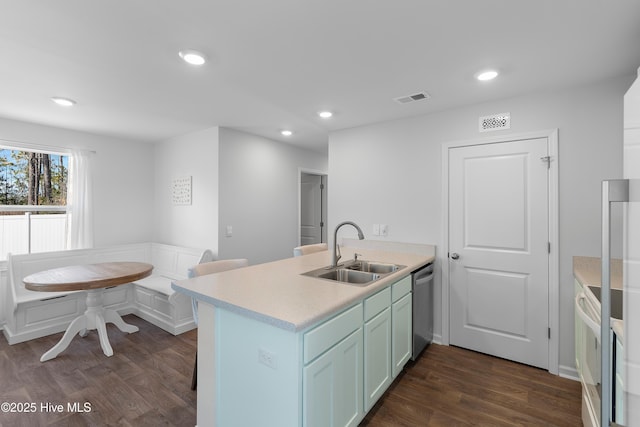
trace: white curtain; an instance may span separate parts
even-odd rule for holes
[[[69,160],[69,175],[67,193],[67,249],[80,249],[93,247],[93,211],[92,188],[91,169],[90,165],[92,152],[75,150],[71,152]]]

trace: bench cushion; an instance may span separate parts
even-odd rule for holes
[[[163,276],[151,276],[132,282],[137,285],[163,294],[170,297],[175,291],[171,287],[171,283],[173,279]]]

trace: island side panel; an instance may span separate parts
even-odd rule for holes
[[[302,376],[301,371],[302,340],[301,335],[216,306],[216,322],[217,412],[216,417],[218,426],[237,425],[247,426],[251,425],[296,426],[301,425]]]
[[[197,349],[198,353],[197,384],[197,425],[201,427],[212,427],[216,426],[216,415],[215,410],[216,394],[216,365],[215,342],[215,307],[202,301],[198,301],[198,338]]]

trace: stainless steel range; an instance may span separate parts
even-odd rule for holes
[[[583,390],[582,415],[584,426],[593,427],[601,427],[603,402],[607,412],[613,414],[613,404],[614,400],[611,395],[603,396],[602,353],[601,346],[610,344],[610,337],[606,336],[603,344],[601,336],[601,303],[602,291],[599,286],[586,286],[578,289],[575,302],[576,316],[576,362]],[[610,315],[612,319],[622,320],[623,306],[623,293],[621,289],[610,289]],[[611,379],[609,374],[609,383]]]

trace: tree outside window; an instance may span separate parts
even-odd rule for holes
[[[0,147],[0,259],[5,259],[7,253],[24,253],[66,249],[66,214],[68,171],[68,156],[64,154],[26,151]]]

